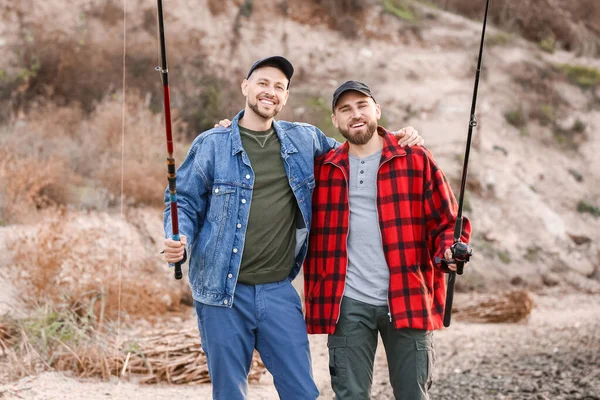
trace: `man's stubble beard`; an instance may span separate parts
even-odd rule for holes
[[[366,126],[367,130],[363,132],[356,135],[350,135],[349,129],[345,129],[340,127],[338,129],[344,138],[350,143],[356,145],[363,145],[369,142],[373,136],[377,129],[377,121],[368,121]]]
[[[270,113],[266,113],[266,112],[260,110],[258,104],[258,100],[254,103],[248,101],[248,105],[251,110],[256,114],[262,118],[267,119],[273,118],[279,113],[280,109],[279,110],[275,104],[275,106],[274,110]]]

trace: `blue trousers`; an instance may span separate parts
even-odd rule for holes
[[[195,302],[202,346],[207,358],[208,367],[213,387],[213,400],[243,400],[248,398],[248,388],[247,379],[250,369],[254,349],[257,349],[265,366],[273,376],[275,386],[280,398],[284,400],[314,400],[320,395],[313,379],[309,344],[299,296],[289,280],[285,280],[278,282],[252,286],[238,283],[236,289],[232,308],[213,306]]]

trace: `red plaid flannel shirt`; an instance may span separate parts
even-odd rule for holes
[[[384,252],[390,271],[388,303],[395,328],[407,327],[428,330],[442,328],[446,285],[444,271],[433,263],[434,257],[443,257],[443,252],[453,244],[453,234],[458,206],[449,184],[428,150],[423,147],[401,148],[391,133],[380,127],[377,132],[385,138],[377,181],[377,207]],[[344,291],[347,266],[347,243],[349,216],[347,179],[349,175],[348,143],[318,158],[315,163],[316,188],[313,194],[313,213],[308,255],[304,264],[305,284],[306,321],[309,334],[334,333],[336,324],[339,318],[340,306]],[[462,241],[468,242],[471,229],[468,219],[464,218]]]

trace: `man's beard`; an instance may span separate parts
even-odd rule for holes
[[[349,129],[345,129],[341,127],[338,128],[340,132],[346,140],[350,143],[354,145],[363,145],[369,142],[377,129],[377,121],[368,121],[366,125],[366,129],[364,129],[360,132],[356,134],[352,135],[349,133]]]
[[[251,110],[256,114],[261,117],[265,119],[269,119],[274,117],[279,113],[280,109],[277,108],[277,105],[275,105],[273,111],[269,112],[263,111],[259,109],[258,101],[252,103],[248,100],[248,105]]]

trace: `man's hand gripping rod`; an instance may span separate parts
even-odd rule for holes
[[[170,202],[170,209],[172,228],[172,239],[176,241],[180,241],[178,222],[177,204],[176,181],[176,173],[173,144],[170,108],[170,91],[169,87],[165,37],[164,32],[164,24],[162,0],[157,0],[159,36],[161,55],[161,66],[156,67],[156,70],[161,73],[163,86],[164,108],[165,115],[166,135],[168,158],[167,156],[168,175]],[[175,264],[174,278],[178,280],[182,278],[182,272],[181,265],[183,261],[180,261]]]

